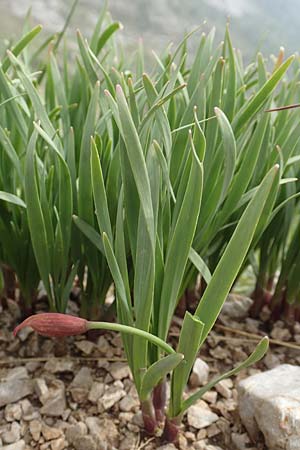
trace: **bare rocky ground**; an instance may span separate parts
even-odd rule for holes
[[[0,316],[0,446],[5,450],[27,450],[31,449],[50,450],[74,449],[79,450],[135,450],[170,450],[174,449],[217,450],[266,450],[263,442],[252,443],[241,423],[237,409],[237,394],[236,385],[239,380],[257,372],[273,368],[282,363],[300,364],[300,324],[289,327],[280,322],[268,327],[268,312],[264,311],[260,320],[233,318],[229,308],[221,317],[209,337],[194,368],[187,394],[218,374],[233,367],[236,363],[243,360],[252,351],[260,336],[267,334],[277,342],[272,344],[269,353],[258,365],[240,373],[238,377],[224,381],[204,396],[187,414],[177,446],[163,444],[159,439],[146,437],[143,431],[138,399],[123,352],[120,335],[112,333],[85,335],[58,341],[39,336],[28,328],[22,330],[16,339],[11,333],[20,316],[18,305],[12,300],[7,300],[2,308]],[[169,337],[175,346],[180,328],[180,319],[176,317]],[[76,313],[76,304],[71,302],[71,306]]]

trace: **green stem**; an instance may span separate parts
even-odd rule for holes
[[[142,337],[146,339],[156,345],[169,354],[175,353],[175,350],[168,344],[158,337],[152,334],[140,329],[133,327],[121,324],[114,323],[100,322],[89,321],[87,324],[87,329],[104,329],[113,331],[117,331],[122,333],[134,335]]]

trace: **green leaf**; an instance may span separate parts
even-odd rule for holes
[[[80,230],[101,253],[105,256],[105,254],[101,236],[93,227],[77,216],[73,214],[73,220],[76,225]]]
[[[151,240],[153,252],[154,252],[154,242],[155,238],[154,227],[154,220],[150,184],[146,166],[145,159],[139,138],[130,113],[128,107],[123,90],[119,84],[116,89],[117,97],[117,101],[124,140],[128,156],[139,196],[149,235]]]
[[[202,388],[194,394],[191,395],[188,399],[184,401],[181,409],[180,414],[182,414],[199,399],[208,391],[212,389],[216,384],[225,379],[238,374],[242,370],[254,364],[260,360],[264,356],[268,349],[269,345],[269,341],[267,337],[264,337],[259,343],[252,354],[243,362],[233,369],[216,378],[207,384]]]
[[[97,148],[94,140],[92,137],[91,142],[91,167],[92,183],[94,202],[95,202],[96,214],[100,231],[106,233],[111,243],[113,242],[113,236],[108,207],[108,205],[102,171],[99,157]]]
[[[12,54],[16,56],[18,56],[27,45],[39,34],[42,29],[42,25],[38,25],[35,27],[23,36],[14,46],[11,50]],[[4,73],[7,71],[10,65],[10,61],[7,55],[3,60],[2,63],[2,69]]]
[[[265,207],[270,192],[275,188],[274,183],[278,170],[279,166],[274,166],[265,177],[243,214],[228,244],[224,253],[215,270],[196,311],[196,315],[205,325],[202,338],[203,343],[215,322],[242,264],[251,244],[255,231]]]
[[[49,279],[50,271],[50,252],[45,224],[38,192],[38,187],[35,172],[35,149],[37,137],[37,132],[35,129],[29,141],[26,157],[25,166],[25,197],[27,208],[27,215],[33,248],[40,274],[46,290],[49,296],[50,302],[52,297],[51,292]]]
[[[0,200],[17,205],[17,206],[21,206],[22,208],[26,208],[26,204],[25,203],[22,199],[15,195],[7,192],[1,191],[0,192]]]
[[[172,378],[171,389],[171,396],[169,412],[172,417],[176,416],[180,413],[182,405],[182,395],[187,383],[190,372],[193,365],[200,346],[201,338],[204,329],[204,325],[196,316],[192,316],[189,312],[186,312],[180,334],[177,352],[184,354],[184,360],[177,367],[174,371]]]
[[[167,374],[171,372],[180,364],[184,357],[184,355],[178,353],[174,353],[167,356],[157,361],[150,366],[147,370],[143,376],[140,390],[139,395],[141,401],[145,401],[150,395],[154,387],[158,385],[160,381],[164,379]]]
[[[232,124],[232,127],[235,133],[238,133],[242,128],[258,111],[264,104],[267,100],[269,96],[275,88],[280,80],[283,76],[290,65],[295,58],[294,56],[291,56],[275,71],[269,79],[262,87],[254,96],[254,97],[248,100],[245,106],[235,117]]]
[[[192,248],[191,248],[189,252],[189,260],[193,263],[197,270],[204,279],[208,285],[211,279],[211,275],[210,271],[208,267],[204,261],[196,251]]]

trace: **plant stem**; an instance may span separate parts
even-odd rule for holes
[[[113,331],[117,331],[122,333],[134,335],[142,337],[148,340],[159,347],[167,353],[170,354],[175,353],[175,350],[168,344],[164,341],[158,337],[150,333],[140,329],[134,327],[115,323],[100,322],[89,321],[87,324],[87,329],[104,329]]]
[[[166,418],[165,425],[162,437],[164,441],[171,442],[169,443],[176,442],[179,432],[182,418],[180,416],[173,418]]]
[[[167,381],[163,380],[154,388],[153,393],[153,403],[155,411],[155,415],[158,422],[163,422],[165,414],[166,396],[166,382]]]
[[[155,411],[151,397],[141,403],[141,407],[144,424],[145,431],[150,435],[154,435],[158,427],[157,426]]]

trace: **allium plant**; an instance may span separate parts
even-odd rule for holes
[[[167,269],[168,255],[164,266],[164,270],[159,279],[152,270],[148,275],[149,255],[138,250],[136,254],[137,261],[134,270],[134,297],[124,285],[129,276],[126,271],[123,217],[118,216],[120,221],[118,229],[121,234],[113,243],[103,230],[103,246],[115,281],[119,324],[114,324],[103,322],[89,322],[85,319],[53,313],[47,313],[29,317],[15,329],[15,334],[26,325],[30,326],[42,335],[55,336],[65,336],[79,334],[91,329],[109,329],[121,332],[126,353],[140,399],[145,427],[149,434],[157,433],[159,427],[164,423],[164,440],[176,441],[181,421],[186,410],[208,390],[221,380],[236,373],[259,360],[265,353],[268,347],[268,338],[263,338],[254,351],[243,363],[212,381],[185,400],[183,394],[194,360],[214,323],[246,254],[270,193],[276,188],[279,181],[277,165],[266,176],[245,210],[225,251],[210,281],[194,316],[187,312],[185,316],[176,353],[167,343],[167,333],[176,304],[177,296],[173,286],[175,282],[179,290],[180,280],[176,280]],[[119,87],[117,93],[117,104],[120,115],[130,131],[128,136],[132,137],[133,125],[128,117],[125,97]],[[166,377],[171,372],[171,395],[167,413],[165,409]],[[144,211],[140,211],[138,230],[145,242],[148,232],[146,221],[141,218]],[[160,302],[157,316],[155,316],[155,285],[160,282]],[[166,243],[167,256],[175,239],[177,250],[182,248],[183,234],[177,242],[174,232],[172,241]],[[190,153],[190,177],[195,164],[201,166],[196,153]],[[179,258],[180,254],[175,252],[172,269],[178,272],[183,260]],[[144,275],[145,286],[151,281],[153,287],[150,293],[137,284],[143,284],[140,275]],[[181,211],[186,202],[193,202],[190,197],[182,200]],[[164,287],[169,282],[168,297]],[[176,224],[180,219],[180,211],[176,218]],[[101,215],[105,223],[105,210]],[[190,225],[186,224],[186,236]],[[184,264],[181,268],[182,275],[184,271]],[[95,164],[99,167],[96,156]],[[147,170],[143,175],[148,176]],[[97,188],[93,195],[97,195]]]
[[[91,146],[91,162],[93,193],[99,228],[101,236],[93,232],[81,222],[81,229],[92,240],[98,243],[98,248],[105,254],[115,283],[118,321],[122,324],[149,332],[166,342],[169,329],[177,303],[189,255],[200,270],[207,273],[207,288],[194,316],[186,312],[177,350],[178,358],[166,356],[149,342],[136,336],[122,335],[126,353],[140,399],[146,431],[155,434],[161,423],[165,423],[164,437],[170,441],[175,440],[182,417],[187,408],[216,383],[221,379],[214,380],[188,400],[184,401],[182,397],[194,360],[213,325],[229,292],[251,244],[257,226],[263,227],[269,216],[267,202],[277,191],[279,183],[278,166],[273,167],[266,175],[249,202],[212,276],[202,260],[192,246],[201,209],[206,141],[195,114],[193,130],[188,132],[188,144],[181,149],[182,166],[180,180],[172,186],[169,173],[173,155],[165,152],[164,134],[157,142],[158,130],[167,124],[164,105],[167,101],[162,100],[148,77],[144,75],[143,82],[149,109],[145,109],[144,116],[135,117],[131,111],[132,98],[128,89],[128,102],[121,86],[117,85],[115,98],[107,91],[106,96],[119,132],[119,141],[116,150],[120,159],[121,186],[115,227],[111,223],[106,192],[99,155],[93,140]],[[263,339],[249,359],[223,377],[229,376],[261,358],[267,349],[267,340]],[[228,120],[220,109],[215,109],[216,115],[225,143],[234,136]],[[172,373],[170,404],[165,421],[165,389],[166,375]],[[143,126],[157,101],[155,114],[147,128]],[[174,90],[167,100],[180,94],[180,90]]]

